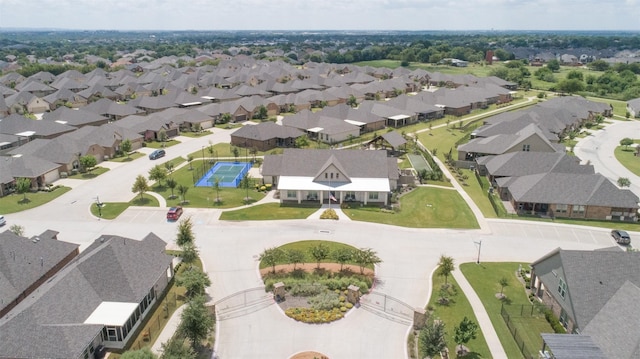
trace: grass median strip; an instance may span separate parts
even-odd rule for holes
[[[308,217],[320,208],[320,205],[299,207],[295,206],[284,206],[278,203],[266,203],[232,211],[226,211],[221,214],[220,219],[223,220],[274,220],[297,219],[304,219]]]

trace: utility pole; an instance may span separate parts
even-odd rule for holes
[[[474,242],[478,244],[478,249],[477,260],[477,264],[481,263],[480,262],[480,256],[482,243],[482,239],[481,238],[478,242]]]

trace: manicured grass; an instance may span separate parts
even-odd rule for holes
[[[446,189],[430,187],[418,187],[400,198],[400,211],[395,213],[384,212],[377,206],[367,206],[361,207],[357,205],[351,206],[343,205],[342,210],[353,220],[417,228],[480,228],[472,212],[458,192]]]
[[[68,187],[60,187],[50,192],[41,191],[34,193],[26,193],[26,201],[24,200],[25,196],[21,194],[14,193],[0,198],[0,214],[6,214],[18,212],[34,208],[49,202],[72,189]]]
[[[68,176],[68,178],[75,179],[92,179],[110,170],[108,168],[100,167],[95,167],[89,172],[81,173],[77,173],[73,175]]]
[[[155,207],[159,207],[159,203],[157,199],[149,194],[144,194],[142,200],[138,194],[131,201],[127,202],[107,202],[103,203],[102,212],[101,218],[108,219],[115,219],[130,206],[138,206]],[[89,207],[91,212],[95,217],[100,217],[100,214],[96,205],[97,204],[93,204]]]
[[[551,222],[575,225],[589,226],[602,228],[613,229],[620,229],[630,231],[640,231],[640,223],[636,222],[625,222],[613,221],[599,220],[577,219],[557,218],[557,217],[553,220],[548,218],[544,218],[527,216],[520,216],[514,215],[507,217],[523,220],[528,220],[542,222]]]
[[[503,263],[465,263],[460,265],[460,269],[467,279],[482,302],[487,312],[506,353],[509,358],[523,358],[500,313],[502,305],[512,308],[516,308],[522,305],[530,306],[524,287],[515,275],[520,265],[529,266],[525,263],[507,262]],[[527,318],[518,318],[519,324],[523,324],[522,336],[524,340],[528,340],[528,348],[542,348],[542,343],[539,332],[554,333],[552,328],[545,319]],[[499,282],[501,278],[506,278],[509,284],[504,290],[507,300],[500,300],[495,296],[502,290]]]
[[[305,219],[320,208],[319,204],[311,207],[287,206],[277,203],[267,203],[237,210],[223,212],[220,217],[221,220],[273,220],[296,219]]]
[[[464,189],[481,211],[486,218],[496,218],[498,217],[488,198],[488,180],[484,177],[480,177],[487,187],[483,188],[478,181],[473,171],[465,169],[461,169],[462,173],[468,177],[468,179],[464,181],[459,181],[462,185]]]
[[[174,145],[176,145],[180,143],[180,141],[174,140],[169,140],[164,142],[164,143],[159,141],[145,142],[146,147],[151,148],[157,149],[170,147]]]
[[[640,157],[635,156],[635,148],[631,147],[625,148],[625,146],[619,146],[615,148],[614,154],[616,158],[623,166],[636,175],[640,177]],[[636,143],[640,142],[640,141],[636,140]]]
[[[134,160],[145,156],[145,154],[138,152],[132,152],[134,153],[130,153],[128,157],[126,155],[124,156],[110,159],[110,161],[115,162],[129,162]]]
[[[325,245],[329,248],[330,253],[332,253],[339,249],[345,248],[353,250],[356,250],[357,248],[343,243],[337,242],[317,240],[306,240],[289,243],[278,247],[278,248],[285,252],[293,249],[302,251],[306,256],[305,263],[316,263],[310,253],[311,248],[321,243]],[[276,265],[283,264],[290,264],[286,258],[281,258]],[[323,263],[335,263],[335,259],[328,258],[320,262]],[[270,267],[261,261],[259,268],[261,269]],[[354,262],[347,262],[346,264],[358,265]],[[373,266],[366,266],[366,268],[373,269]]]
[[[171,196],[171,190],[165,186],[154,186],[152,190],[166,198],[168,206],[172,206],[181,205],[185,207],[198,207],[203,208],[207,207],[224,208],[231,208],[241,206],[245,204],[244,200],[247,195],[246,189],[242,188],[230,188],[220,187],[219,192],[220,203],[214,203],[217,197],[216,192],[212,187],[194,187],[193,175],[196,173],[187,165],[172,173],[171,176],[177,181],[178,185],[184,185],[189,188],[186,194],[187,203],[182,204],[182,198],[178,198],[179,194],[177,187],[174,191],[174,197]],[[265,193],[256,191],[254,186],[255,178],[249,188],[248,194],[252,202],[258,201],[264,197]],[[202,164],[201,160],[194,160],[191,164],[193,168],[201,168]],[[175,160],[185,161],[181,157]]]
[[[445,305],[439,304],[440,290],[444,282],[445,278],[434,273],[432,280],[432,294],[429,302],[428,309],[432,308],[431,318],[443,321],[446,333],[445,338],[449,352],[449,358],[456,358],[454,335],[454,329],[462,321],[465,316],[476,323],[479,323],[468,300],[464,294],[459,288],[457,283],[451,274],[446,281],[455,288],[454,294],[449,296],[450,300],[449,304]],[[478,329],[476,338],[468,342],[465,346],[469,348],[470,352],[465,358],[471,358],[475,359],[484,358],[492,358],[482,331]]]
[[[192,132],[188,131],[182,132],[181,131],[180,136],[190,137],[191,138],[197,138],[206,136],[211,134],[213,133],[207,130],[203,130],[200,132]]]
[[[626,102],[624,101],[608,99],[603,98],[593,97],[588,96],[585,98],[591,101],[604,103],[609,104],[613,106],[613,111],[614,115],[618,115],[624,117],[626,116],[627,109],[626,108]]]

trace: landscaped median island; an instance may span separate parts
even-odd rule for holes
[[[266,249],[260,255],[260,270],[266,291],[273,292],[274,297],[287,316],[295,320],[306,323],[328,323],[343,318],[348,311],[359,303],[359,298],[370,290],[374,282],[374,265],[381,262],[374,250],[367,248],[358,249],[342,243],[323,241],[301,241]]]

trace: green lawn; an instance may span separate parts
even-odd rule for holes
[[[357,205],[352,207],[346,204],[342,206],[342,210],[353,220],[417,228],[480,228],[472,212],[458,192],[453,190],[430,187],[419,187],[400,198],[401,207],[400,211],[395,213],[384,212],[377,206],[367,206],[361,207]]]
[[[464,189],[481,211],[486,218],[496,218],[498,217],[488,198],[488,181],[485,176],[480,178],[485,184],[485,188],[482,187],[478,181],[473,171],[465,169],[461,172],[469,178],[463,181],[460,181]]]
[[[180,143],[180,141],[174,140],[169,140],[164,142],[157,141],[145,142],[145,146],[149,148],[152,148],[157,149],[170,147],[174,145],[176,145]]]
[[[619,146],[615,148],[614,154],[617,160],[625,167],[630,171],[636,175],[640,177],[640,157],[635,156],[635,148],[631,147],[625,148],[625,146]],[[634,142],[639,143],[640,141],[637,140]]]
[[[151,190],[166,198],[168,206],[172,206],[181,205],[185,207],[196,207],[204,208],[208,207],[223,208],[231,208],[241,206],[245,204],[244,200],[247,195],[246,189],[240,188],[230,188],[220,187],[219,192],[220,203],[214,203],[217,197],[216,192],[212,187],[194,187],[194,181],[193,176],[196,171],[190,170],[190,166],[184,166],[170,175],[177,181],[178,185],[184,185],[189,188],[186,194],[186,199],[189,203],[181,204],[182,199],[178,197],[179,193],[176,186],[173,197],[170,189],[164,185],[163,180],[163,186],[155,185]],[[251,183],[248,193],[252,203],[265,197],[265,193],[261,192],[255,190],[255,186]],[[192,168],[201,168],[202,163],[199,159],[191,162]],[[180,156],[180,161],[185,161]]]
[[[306,263],[316,263],[309,253],[310,249],[311,248],[321,243],[325,245],[329,248],[330,253],[332,253],[338,249],[345,248],[353,250],[358,249],[354,247],[343,243],[337,242],[318,240],[306,240],[289,243],[278,247],[278,248],[284,251],[296,249],[301,251],[306,254]],[[332,258],[328,258],[324,260],[320,263],[336,263]],[[277,264],[289,264],[286,258],[282,258]],[[259,268],[261,269],[269,267],[261,261]],[[355,262],[347,262],[346,264],[358,265]],[[368,266],[365,268],[373,269],[373,266]]]
[[[320,204],[313,206],[306,207],[296,206],[288,206],[277,203],[267,203],[236,210],[223,212],[220,217],[221,220],[273,220],[296,219],[305,219],[320,208]]]
[[[525,263],[506,262],[504,263],[465,263],[460,265],[460,269],[467,279],[482,302],[489,316],[508,358],[519,358],[523,357],[507,327],[500,313],[502,304],[512,309],[523,305],[530,306],[524,287],[518,279],[515,274],[521,264],[524,267],[529,265]],[[542,318],[518,318],[518,325],[522,325],[523,330],[519,331],[522,335],[524,340],[528,341],[528,347],[533,349],[542,347],[542,342],[539,333],[544,332],[553,333],[551,326]],[[507,278],[509,285],[503,289],[507,300],[500,300],[495,296],[502,290],[499,282],[501,278]]]
[[[81,173],[77,173],[73,175],[69,175],[68,178],[75,179],[92,179],[110,170],[108,168],[100,167],[95,167],[89,172]]]
[[[126,156],[119,157],[110,159],[110,161],[115,162],[129,162],[134,160],[145,156],[145,154],[140,152],[132,152],[134,153],[130,153],[128,157]]]
[[[457,283],[453,277],[449,276],[447,282],[455,288],[454,294],[449,296],[450,302],[446,305],[439,304],[438,300],[440,296],[440,289],[444,283],[444,277],[438,275],[434,272],[432,279],[432,294],[429,302],[428,309],[433,308],[431,315],[434,319],[438,319],[444,322],[446,335],[445,338],[450,355],[450,358],[455,358],[454,328],[462,321],[465,316],[474,322],[478,323],[472,308],[463,292],[459,288]],[[491,358],[491,354],[483,334],[481,330],[478,330],[476,339],[472,340],[464,346],[469,347],[470,353],[463,358],[475,359],[486,358]]]
[[[26,201],[24,199],[25,195],[14,193],[0,198],[0,214],[6,214],[18,212],[29,209],[34,208],[49,202],[72,189],[68,187],[60,187],[48,192],[41,191],[34,193],[26,193]]]
[[[136,206],[159,207],[159,203],[157,199],[149,194],[144,194],[142,200],[138,194],[129,202],[107,202],[103,203],[102,212],[101,218],[108,219],[115,219],[130,206]],[[96,205],[92,204],[90,207],[91,212],[95,217],[100,217],[100,213]]]
[[[625,117],[627,111],[626,106],[626,102],[624,101],[608,99],[603,98],[593,97],[588,96],[585,98],[591,101],[604,103],[609,104],[613,106],[613,111],[614,115],[618,115],[624,117]]]
[[[197,138],[206,136],[211,134],[213,133],[207,130],[203,130],[199,132],[197,132],[185,131],[180,133],[180,136],[183,136],[193,138]]]

